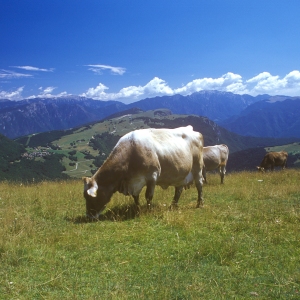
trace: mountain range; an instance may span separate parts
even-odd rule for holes
[[[263,100],[250,105],[236,116],[232,116],[226,120],[219,122],[219,124],[229,130],[239,134],[247,136],[268,137],[300,137],[300,97],[287,98],[285,97],[270,97],[269,99]]]
[[[261,95],[255,97],[248,95],[239,95],[227,92],[211,91],[202,91],[186,96],[179,95],[148,98],[127,105],[117,101],[100,101],[82,97],[74,96],[55,98],[38,98],[19,101],[0,100],[0,133],[11,139],[30,134],[55,130],[62,130],[105,119],[112,115],[131,109],[140,109],[145,111],[163,108],[168,109],[174,114],[179,114],[204,116],[231,131],[245,136],[268,137],[300,137],[300,97],[277,96]]]
[[[17,137],[35,133],[66,129],[74,127],[94,121],[100,120],[116,112],[126,109],[126,105],[120,102],[114,101],[96,101],[91,99],[78,97],[74,96],[75,97],[57,98],[38,98],[27,100],[16,101],[0,100],[0,133],[12,139]]]
[[[186,96],[178,95],[149,98],[129,104],[128,107],[137,107],[146,111],[155,109],[164,108],[170,109],[175,114],[185,114],[190,115],[192,114],[206,117],[217,123],[239,114],[250,105],[256,102],[271,96],[268,95],[261,95],[254,97],[247,95],[239,95],[227,92],[213,91],[200,91]]]

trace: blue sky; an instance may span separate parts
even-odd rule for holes
[[[255,95],[264,93],[300,96],[300,0],[159,0],[145,1],[137,0],[1,0],[0,9],[0,99],[20,100],[25,98],[73,95],[79,95],[101,100],[116,100],[128,103],[149,97],[178,94],[187,95],[200,90],[216,90]]]

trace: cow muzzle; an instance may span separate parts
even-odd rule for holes
[[[100,211],[96,213],[86,212],[86,217],[91,220],[99,220],[100,215],[101,215],[104,210],[106,206],[104,206],[104,208],[100,210]]]

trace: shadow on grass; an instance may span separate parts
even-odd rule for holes
[[[111,209],[108,209],[102,214],[97,218],[90,218],[84,215],[75,217],[74,218],[68,217],[66,217],[66,220],[75,224],[85,223],[89,223],[101,221],[114,221],[112,222],[120,221],[124,221],[136,218],[137,217],[142,213],[145,211],[147,211],[147,207],[142,206],[139,211],[134,203],[129,205],[125,205],[112,207]]]
[[[135,204],[132,204],[126,204],[119,206],[115,206],[110,209],[106,209],[104,213],[97,218],[90,218],[84,215],[79,216],[75,217],[66,217],[65,219],[69,222],[76,224],[89,223],[104,221],[120,222],[137,218],[142,215],[151,214],[155,215],[160,214],[165,211],[176,211],[184,209],[195,209],[195,205],[194,203],[184,207],[171,207],[163,205],[152,204],[150,210],[147,205],[141,205],[139,211]]]

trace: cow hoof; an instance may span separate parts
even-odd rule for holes
[[[139,206],[135,208],[134,212],[136,216],[140,216],[141,212],[141,210],[140,206]]]
[[[173,203],[169,206],[169,210],[174,210],[178,209],[178,204],[177,203]]]

